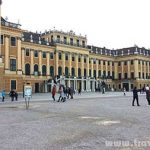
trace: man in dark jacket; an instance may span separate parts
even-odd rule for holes
[[[141,106],[139,105],[138,96],[138,92],[141,91],[136,89],[138,88],[134,87],[133,92],[133,97],[132,106],[134,106],[134,102],[136,98],[137,104],[137,106]]]

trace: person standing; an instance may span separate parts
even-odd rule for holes
[[[2,102],[4,102],[5,98],[5,92],[6,91],[2,90]]]
[[[124,91],[124,96],[126,96],[126,88],[124,86],[123,93]]]
[[[56,85],[54,83],[52,90],[52,97],[55,102],[55,100],[56,89]]]
[[[134,87],[133,92],[133,97],[132,106],[134,106],[135,99],[137,102],[137,106],[141,106],[139,104],[138,98],[138,94],[139,90],[137,90],[137,87]]]

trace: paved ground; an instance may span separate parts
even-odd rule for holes
[[[19,97],[19,102],[11,102],[8,98],[5,103],[0,102],[0,150],[121,150],[119,149],[128,150],[150,150],[150,106],[148,106],[145,99],[145,95],[140,95],[140,107],[135,106],[131,106],[132,97],[132,93],[127,93],[127,96],[123,96],[123,93],[108,93],[104,95],[100,93],[86,93],[82,95],[76,95],[75,98],[64,103],[53,102],[51,99],[51,95],[47,94],[43,94],[33,95],[29,110],[26,110],[23,98]]]

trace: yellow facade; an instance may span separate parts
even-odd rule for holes
[[[65,76],[65,80],[66,86],[73,86],[74,90],[78,90],[80,88],[84,91],[94,91],[100,88],[100,87],[103,80],[107,85],[107,89],[109,90],[113,89],[120,90],[125,86],[127,90],[131,90],[135,86],[141,88],[149,84],[150,86],[150,51],[144,48],[134,47],[120,49],[116,50],[112,50],[95,46],[91,46],[87,44],[87,38],[80,35],[76,35],[73,31],[67,32],[53,30],[40,34],[26,31],[20,28],[20,25],[8,22],[1,17],[1,24],[0,31],[1,29],[0,70],[0,80],[3,82],[0,82],[0,90],[5,89],[8,93],[12,88],[17,90],[18,92],[22,92],[24,85],[29,84],[33,87],[33,92],[51,92],[51,86],[50,82],[56,77],[61,78],[62,75]]]

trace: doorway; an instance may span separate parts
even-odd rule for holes
[[[39,93],[39,83],[35,83],[35,93]]]
[[[123,88],[127,89],[125,90],[128,91],[129,91],[129,83],[123,83]]]

